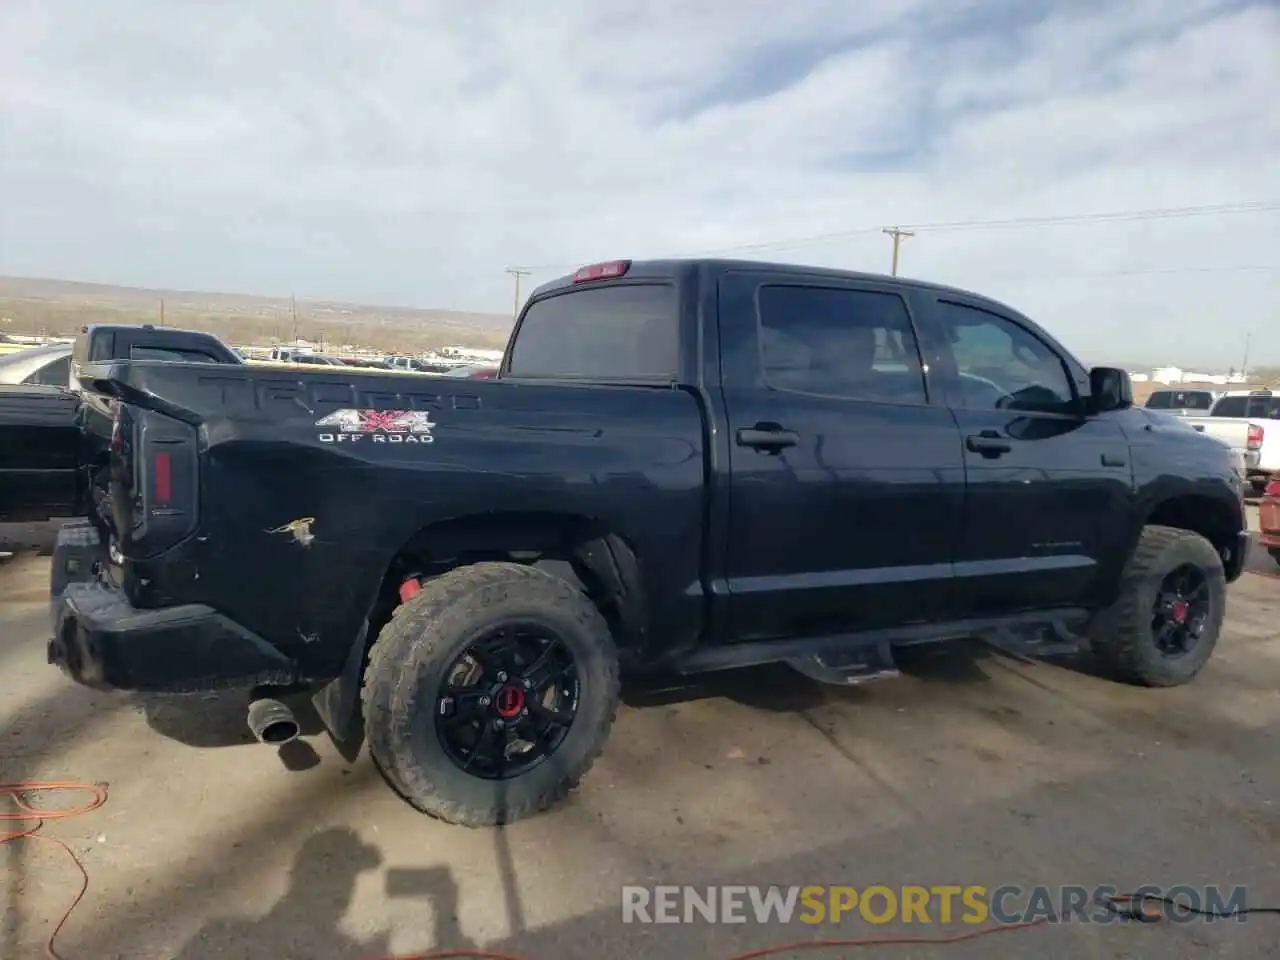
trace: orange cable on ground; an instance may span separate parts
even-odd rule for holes
[[[785,954],[811,950],[903,945],[945,945],[972,940],[991,935],[1029,929],[1048,923],[1049,917],[1033,921],[1000,925],[940,936],[896,935],[851,939],[827,939],[798,941],[771,946],[736,955],[727,960],[760,960]],[[432,951],[422,953],[389,955],[367,960],[525,960],[515,956],[479,950],[456,950]]]
[[[18,809],[0,811],[0,822],[35,822],[27,829],[0,833],[0,844],[23,839],[37,840],[55,845],[66,851],[82,877],[80,889],[57,923],[45,944],[47,955],[54,960],[64,960],[54,946],[55,939],[86,893],[89,881],[88,874],[76,853],[63,841],[37,834],[45,821],[74,818],[100,808],[107,800],[106,785],[53,781],[21,781],[16,783],[0,784],[0,797],[8,797]],[[73,791],[93,794],[93,800],[79,806],[61,809],[44,809],[32,806],[26,796],[35,792]]]

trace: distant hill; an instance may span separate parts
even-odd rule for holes
[[[294,340],[293,304],[290,299],[237,294],[147,289],[49,279],[0,277],[0,322],[0,333],[67,335],[90,323],[155,323],[210,332],[231,343],[264,345]],[[513,321],[510,316],[435,309],[300,300],[296,301],[296,337],[326,344],[359,344],[383,350],[417,351],[448,345],[503,347]]]

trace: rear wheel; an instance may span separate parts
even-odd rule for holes
[[[1268,551],[1273,560],[1278,564],[1280,564],[1280,547],[1271,547]]]
[[[430,581],[395,613],[372,648],[363,690],[366,732],[372,756],[391,782],[416,808],[446,821],[473,826],[509,823],[549,807],[577,784],[601,751],[616,714],[619,693],[617,656],[608,626],[590,600],[574,584],[541,570],[510,563],[484,563],[456,570]]]
[[[1123,681],[1146,686],[1174,686],[1188,683],[1200,672],[1216,645],[1225,613],[1226,583],[1221,557],[1211,543],[1196,533],[1174,528],[1150,525],[1143,530],[1137,546],[1124,571],[1119,597],[1111,608],[1098,617],[1090,631],[1090,644],[1095,654]]]

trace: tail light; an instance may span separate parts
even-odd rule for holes
[[[1247,433],[1246,445],[1247,449],[1254,450],[1260,449],[1263,445],[1264,433],[1264,429],[1261,425],[1250,424]]]
[[[476,371],[469,375],[468,379],[487,379],[496,377],[497,369],[486,369],[484,370]]]
[[[583,267],[574,274],[572,282],[576,284],[601,280],[617,278],[626,274],[631,264],[630,260],[622,260],[595,264]]]
[[[121,551],[126,557],[143,558],[154,556],[176,545],[195,530],[198,512],[198,444],[196,427],[153,411],[137,408],[121,403],[118,408],[116,423],[113,427],[111,467],[111,500],[115,530],[119,538]]]
[[[1267,485],[1264,490],[1264,495],[1268,497],[1275,497],[1280,498],[1280,479],[1272,479]]]

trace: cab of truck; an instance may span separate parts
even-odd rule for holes
[[[95,325],[83,326],[72,347],[70,389],[78,389],[78,375],[84,364],[115,360],[145,360],[179,362],[231,364],[245,363],[241,356],[214,335],[204,332],[150,325]]]

